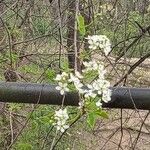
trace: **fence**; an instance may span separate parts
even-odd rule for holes
[[[1,82],[0,85],[0,102],[10,102],[23,103],[44,104],[57,105],[61,105],[62,103],[62,96],[58,93],[60,92],[55,89],[55,85],[41,84],[29,83],[25,83],[5,82]],[[150,110],[150,89],[146,88],[140,88],[120,87],[115,87],[110,89],[112,89],[112,94],[111,101],[108,103],[103,103],[103,107],[106,108],[116,108],[135,109]],[[78,94],[74,92],[70,93],[68,91],[65,96],[64,105],[74,106],[78,106],[79,98]]]

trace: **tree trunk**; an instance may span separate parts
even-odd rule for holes
[[[0,20],[0,51],[2,47],[3,49],[3,45],[4,47],[6,40],[5,42],[6,39],[3,25],[2,20]],[[0,2],[0,14],[2,14],[4,10],[4,6],[2,2]]]
[[[68,0],[68,22],[67,27],[68,31],[67,35],[67,39],[68,55],[69,66],[71,69],[75,69],[75,66],[77,65],[77,70],[79,70],[80,72],[81,68],[79,57],[79,52],[80,54],[79,47],[79,35],[78,33],[76,37],[77,41],[74,41],[75,39],[75,20],[76,22],[75,18],[76,10],[75,11],[76,5],[76,1],[74,1],[74,0],[70,2],[70,0]],[[77,50],[77,55],[78,53],[77,59],[75,57],[75,42],[76,42]],[[77,62],[75,62],[75,58],[77,61]],[[78,63],[76,64],[74,63]]]

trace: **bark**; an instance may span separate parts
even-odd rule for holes
[[[4,31],[4,29],[2,21],[0,19],[0,49],[5,45],[6,41],[5,42],[6,39]],[[4,10],[4,5],[1,1],[0,3],[0,14],[2,14]]]
[[[73,1],[68,0],[68,20],[67,27],[68,31],[67,35],[67,39],[68,55],[69,66],[71,69],[75,69],[75,48],[74,41],[75,27],[74,29],[75,25],[75,16],[76,12],[75,11],[76,5],[76,1],[73,0]],[[81,68],[79,57],[79,52],[80,54],[79,47],[79,35],[78,33],[76,39],[77,39],[76,43],[77,41],[77,51],[78,55],[77,60],[77,68],[80,72]]]

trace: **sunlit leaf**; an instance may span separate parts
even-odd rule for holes
[[[92,112],[88,114],[87,121],[88,125],[92,128],[93,128],[96,122],[96,114],[95,116],[94,112]]]
[[[78,29],[81,35],[84,36],[86,32],[85,26],[84,17],[82,15],[78,15],[77,17]]]

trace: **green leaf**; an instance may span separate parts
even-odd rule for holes
[[[92,128],[93,128],[96,122],[96,114],[95,116],[94,112],[90,112],[88,115],[87,120],[88,125]]]
[[[47,116],[42,116],[40,117],[39,118],[40,122],[44,124],[49,123],[50,118]]]
[[[65,72],[69,72],[70,71],[69,66],[68,60],[66,59],[64,59],[61,63],[61,70]]]
[[[46,78],[51,82],[53,82],[56,75],[55,70],[51,69],[50,71],[50,69],[46,71],[45,74]]]
[[[85,26],[84,17],[82,15],[78,15],[77,17],[78,29],[81,35],[84,36],[86,32]]]
[[[101,117],[108,119],[109,117],[107,113],[108,112],[102,111],[101,113]]]
[[[88,111],[93,112],[96,110],[97,110],[97,106],[96,106],[93,98],[89,99],[91,100],[86,100],[88,101],[84,104],[86,104],[86,109],[87,107]]]
[[[18,111],[22,109],[20,108],[24,105],[16,103],[10,103],[12,104],[8,104],[9,110],[12,111]]]
[[[96,113],[97,115],[106,119],[110,118],[109,117],[107,113],[107,112],[100,110],[101,111],[96,111]]]
[[[19,143],[17,147],[18,147],[19,150],[32,150],[33,148],[31,144],[27,143]]]

